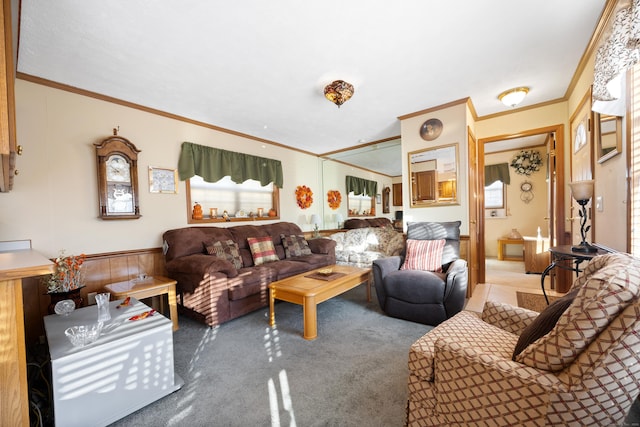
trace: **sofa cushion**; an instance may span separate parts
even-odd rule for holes
[[[442,272],[442,256],[445,243],[445,239],[433,240],[415,240],[411,239],[407,241],[406,258],[400,270],[417,270],[438,272]]]
[[[239,253],[238,245],[232,240],[227,240],[225,241],[210,241],[204,243],[206,250],[209,255],[213,255],[219,258],[227,260],[233,264],[236,269],[243,268],[242,259]]]
[[[554,301],[537,316],[529,325],[525,327],[520,336],[516,345],[512,358],[515,362],[517,356],[527,347],[535,341],[550,332],[555,326],[560,317],[572,303],[578,291],[577,287],[562,297]]]
[[[247,240],[252,256],[254,264],[257,266],[268,262],[279,261],[272,239],[269,235],[264,237],[249,237]]]
[[[549,371],[559,371],[570,365],[587,346],[628,306],[640,297],[640,261],[627,254],[617,253],[593,257],[578,280],[582,284],[572,304],[560,317],[555,327],[546,335],[527,347],[516,357],[516,361],[538,369]],[[602,267],[594,271],[592,264]],[[584,276],[588,276],[585,281]]]
[[[312,252],[307,241],[306,240],[303,235],[288,235],[280,234],[285,251],[285,257],[288,258],[297,257],[305,255],[310,255]]]

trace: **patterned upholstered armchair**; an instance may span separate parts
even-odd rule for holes
[[[409,353],[409,379],[408,426],[478,425],[505,426],[519,425],[598,426],[621,425],[639,393],[640,377],[640,261],[626,254],[607,254],[592,259],[574,283],[570,292],[540,313],[488,301],[481,316],[464,311],[439,325],[413,344]]]
[[[408,224],[407,233],[407,250],[400,256],[394,256],[376,259],[373,263],[372,267],[376,292],[381,309],[390,316],[430,325],[436,325],[462,310],[465,302],[468,278],[467,263],[464,259],[460,259],[460,221],[452,222],[417,222]],[[413,268],[403,269],[405,263],[411,256],[411,244],[417,241],[441,242],[437,257],[428,254],[426,250],[416,250],[416,257],[432,258],[434,269]]]

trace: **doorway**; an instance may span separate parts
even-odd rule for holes
[[[476,199],[477,232],[478,251],[477,249],[478,267],[477,283],[485,283],[486,275],[486,259],[485,240],[486,230],[484,193],[485,181],[484,173],[485,159],[485,151],[493,144],[504,144],[507,148],[511,142],[513,147],[516,141],[539,135],[546,135],[545,152],[545,159],[542,169],[546,175],[546,203],[547,207],[545,219],[547,223],[550,245],[563,244],[565,240],[564,169],[564,124],[529,130],[515,134],[510,134],[478,139],[478,165],[477,194],[482,196]]]

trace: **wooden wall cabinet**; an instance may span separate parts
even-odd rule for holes
[[[403,204],[402,189],[402,183],[395,183],[391,186],[393,187],[392,193],[393,192],[392,198],[393,202],[393,206],[402,206]]]
[[[12,0],[2,0],[0,7],[0,21],[2,25],[2,31],[0,35],[0,151],[0,169],[2,177],[0,181],[0,192],[9,192],[13,187],[13,179],[17,172],[15,162],[16,157],[20,152],[16,138],[15,103],[14,87],[15,79],[15,69],[17,46],[17,37],[13,29],[17,29],[17,4],[15,0],[12,10]]]

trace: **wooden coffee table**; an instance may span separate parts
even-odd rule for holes
[[[370,269],[339,265],[332,265],[307,272],[278,281],[269,284],[270,317],[269,326],[275,326],[275,320],[274,301],[278,299],[303,306],[304,331],[303,337],[308,340],[314,340],[317,336],[317,304],[343,293],[365,282],[367,301],[371,301],[371,292],[369,282]],[[339,277],[331,278],[329,280],[307,277],[325,269],[330,269],[335,273],[339,273]]]

